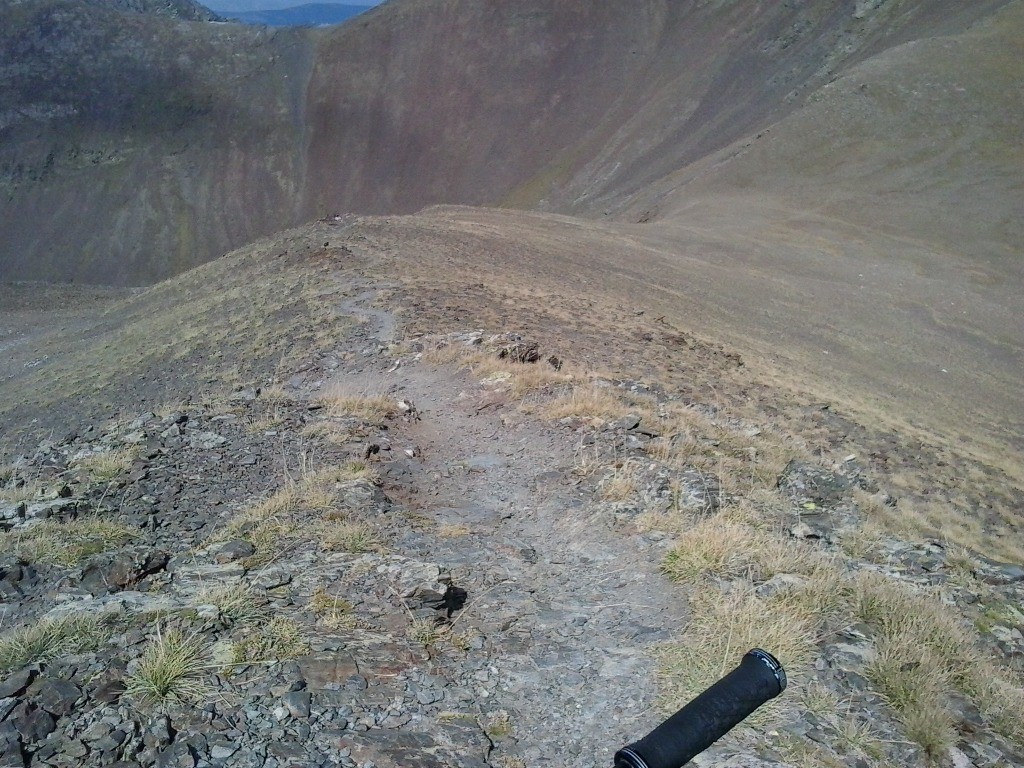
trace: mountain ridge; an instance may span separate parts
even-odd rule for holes
[[[354,5],[335,3],[305,3],[300,5],[264,10],[238,11],[224,12],[228,18],[251,24],[260,24],[270,26],[295,26],[318,27],[339,24],[367,11],[374,6]]]
[[[3,91],[4,145],[0,158],[5,199],[0,199],[0,221],[9,234],[0,258],[6,274],[25,279],[55,278],[139,284],[172,274],[263,234],[332,212],[409,213],[434,203],[501,204],[599,217],[618,210],[641,189],[772,125],[845,68],[905,40],[963,30],[1011,0],[964,4],[933,2],[755,7],[746,2],[680,7],[651,0],[638,8],[582,8],[570,3],[452,7],[444,14],[417,0],[387,3],[344,29],[264,37],[232,25],[192,24],[109,11],[101,18],[82,18],[67,1],[68,22],[50,20],[66,39],[119,39],[118,46],[84,47],[96,69],[91,81],[103,83],[105,56],[137,61],[131,36],[148,37],[154,50],[184,49],[191,64],[149,61],[135,82],[121,78],[120,95],[106,98],[125,104],[136,127],[92,101],[83,105],[61,97],[31,100],[9,89]],[[61,210],[78,189],[92,189],[88,216],[63,216],[75,226],[47,227],[47,210]],[[16,74],[50,53],[37,46],[2,64]],[[0,52],[13,53],[22,31],[10,8]],[[70,269],[49,253],[83,249],[88,253]],[[260,83],[238,98],[232,88],[253,78]],[[79,138],[70,141],[62,123],[72,115]],[[82,79],[75,62],[64,79]],[[22,16],[45,2],[20,5]],[[253,126],[273,125],[262,139]]]

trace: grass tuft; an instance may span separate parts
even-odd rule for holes
[[[373,527],[366,523],[339,521],[325,521],[318,529],[318,538],[323,548],[329,551],[356,553],[376,552],[381,550],[381,543]]]
[[[329,594],[322,585],[311,596],[309,605],[310,609],[324,625],[331,629],[353,629],[359,626],[359,621],[353,612],[355,607],[346,599]]]
[[[126,679],[126,694],[143,705],[162,706],[173,703],[183,704],[198,702],[210,695],[212,688],[203,680],[207,669],[208,655],[202,637],[198,635],[186,636],[177,629],[163,633],[158,629],[156,637],[148,643],[135,671]]]
[[[530,406],[528,410],[534,410],[543,418],[555,420],[567,418],[592,419],[601,419],[606,420],[624,416],[630,411],[630,407],[609,388],[587,385],[573,388],[572,391],[545,402]]]
[[[427,647],[435,645],[441,637],[441,633],[435,621],[432,618],[414,619],[407,629],[406,634],[410,639]]]
[[[45,620],[30,626],[10,631],[0,637],[0,671],[7,672],[30,664],[50,661],[68,655],[96,651],[109,639],[112,633],[110,617],[105,615],[71,615],[58,619]]]
[[[234,646],[232,660],[234,664],[256,663],[272,661],[283,661],[299,657],[308,652],[309,646],[300,625],[291,619],[280,617],[276,617]]]
[[[752,648],[763,647],[777,656],[798,689],[803,683],[814,655],[820,622],[813,608],[758,598],[754,593],[738,590],[725,594],[713,589],[699,590],[691,603],[694,618],[680,642],[663,645],[659,650],[662,669],[663,695],[667,708],[676,708],[697,695],[737,665],[745,652]],[[784,701],[774,700],[750,717],[750,723],[763,725],[777,720]]]
[[[326,391],[317,398],[317,402],[323,406],[330,417],[335,418],[354,417],[370,423],[379,424],[392,417],[398,412],[398,406],[394,398],[381,394],[356,393],[341,387],[333,387]]]
[[[137,448],[131,447],[87,454],[78,458],[74,462],[74,466],[86,473],[94,482],[109,482],[130,469],[138,453]]]
[[[197,603],[216,606],[222,617],[230,624],[246,626],[259,622],[267,618],[269,614],[267,607],[259,595],[248,585],[239,582],[232,585],[228,585],[205,591],[197,598]]]
[[[10,551],[29,562],[52,564],[68,568],[75,567],[88,557],[118,547],[138,535],[136,530],[120,523],[105,520],[95,517],[83,517],[66,523],[48,519],[35,525],[0,534],[0,551]]]
[[[606,501],[615,502],[621,502],[626,501],[635,496],[639,489],[641,472],[641,468],[636,461],[628,460],[616,466],[613,470],[600,484],[599,491],[601,498]]]

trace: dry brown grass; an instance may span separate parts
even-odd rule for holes
[[[852,578],[844,562],[782,535],[780,527],[789,513],[777,493],[761,490],[706,520],[679,514],[647,515],[640,524],[672,533],[675,540],[661,567],[672,578],[691,586],[695,620],[679,643],[666,647],[662,660],[668,690],[692,695],[730,666],[725,660],[730,652],[738,656],[747,644],[760,645],[796,661],[786,666],[799,692],[817,636],[833,627],[858,621],[872,627],[875,655],[864,672],[874,688],[886,698],[900,719],[905,737],[920,745],[932,759],[944,755],[957,739],[948,703],[951,690],[972,697],[994,729],[1015,740],[1024,737],[1018,714],[1024,702],[1024,693],[1019,680],[979,649],[976,635],[957,612],[929,596],[885,576],[864,570]],[[858,754],[875,759],[882,751],[869,725],[858,721],[836,725],[840,738],[831,746],[841,754]],[[793,574],[773,593],[760,597],[737,586],[745,581],[753,587],[777,574]],[[976,564],[966,550],[952,550],[950,567],[969,579]],[[881,524],[873,520],[864,525],[869,539],[850,547],[860,555],[882,536]],[[797,764],[828,765],[831,750],[797,755]],[[785,627],[755,631],[749,627],[768,616],[784,618]],[[822,695],[819,687],[800,692],[809,710]],[[858,500],[876,518],[890,508]],[[731,585],[726,595],[719,590],[720,579]],[[792,626],[798,629],[794,637],[785,634]],[[833,705],[827,700],[816,705],[827,709]]]
[[[724,494],[737,497],[757,492],[774,490],[784,468],[794,458],[808,459],[806,449],[791,436],[769,428],[756,428],[728,416],[726,411],[711,413],[676,403],[667,403],[658,414],[649,414],[646,421],[660,436],[648,446],[648,455],[668,466],[683,469],[693,468],[717,477]]]
[[[627,460],[614,467],[612,471],[599,485],[599,495],[604,501],[621,502],[630,499],[640,490],[639,484],[642,468],[639,463],[633,460]]]
[[[324,587],[320,585],[311,596],[309,606],[314,615],[326,626],[331,629],[353,629],[359,626],[359,621],[353,612],[355,608],[348,600],[328,593]]]
[[[632,410],[612,389],[588,384],[574,387],[570,392],[558,396],[550,400],[527,404],[524,409],[530,413],[535,413],[545,419],[558,420],[567,418],[608,420],[625,416]]]
[[[921,744],[930,755],[939,756],[956,738],[946,700],[950,690],[957,690],[973,698],[995,728],[1012,738],[1024,739],[1024,731],[1018,717],[1008,717],[1008,713],[1024,703],[1024,692],[1019,681],[978,649],[975,636],[958,615],[937,600],[877,574],[864,573],[855,581],[854,610],[857,618],[872,627],[875,633],[876,657],[867,669],[868,677],[888,699],[904,723],[908,736]]]
[[[316,528],[316,537],[322,547],[326,550],[334,552],[364,553],[381,551],[383,546],[379,536],[373,527],[367,523],[341,520],[337,521],[325,521]]]
[[[424,351],[421,357],[421,361],[434,365],[447,365],[460,362],[472,355],[480,353],[478,348],[455,343],[444,343],[433,347]]]
[[[233,646],[232,664],[259,663],[273,661],[283,661],[299,657],[308,652],[309,646],[302,628],[296,621],[283,617],[275,617],[265,624],[260,626]]]
[[[244,560],[243,564],[251,568],[273,561],[298,541],[310,539],[321,541],[325,546],[341,551],[371,551],[379,547],[379,542],[371,529],[347,522],[345,514],[338,510],[346,485],[363,482],[376,483],[380,480],[372,465],[362,461],[353,461],[334,467],[311,470],[308,461],[303,461],[298,479],[290,479],[274,493],[245,507],[208,539],[208,545],[237,538],[249,541],[256,549],[255,554]],[[311,524],[299,525],[304,516],[316,516]]]
[[[23,502],[30,502],[40,497],[46,488],[36,477],[23,475],[22,470],[12,465],[5,465],[0,480],[0,503],[8,503],[17,504]]]
[[[301,435],[320,438],[333,445],[343,445],[353,440],[356,434],[350,426],[329,420],[310,422],[301,429]]]
[[[562,386],[572,381],[572,376],[567,373],[560,372],[544,363],[518,363],[501,359],[493,354],[477,351],[462,357],[459,361],[463,367],[467,367],[477,379],[496,382],[505,383],[512,397],[521,398],[529,394]]]
[[[138,531],[126,525],[89,516],[66,522],[50,519],[42,521],[34,525],[0,534],[0,551],[11,551],[29,562],[48,563],[68,568],[78,565],[89,556],[114,549],[138,535]]]
[[[1024,543],[1019,536],[1009,535],[999,526],[994,526],[985,518],[951,502],[902,498],[892,506],[882,503],[879,496],[857,490],[854,494],[854,500],[869,527],[904,538],[914,539],[924,537],[942,540],[951,548],[969,549],[983,553],[993,558],[1013,562],[1024,562]]]
[[[666,555],[662,564],[663,571],[676,581],[693,582],[706,577],[725,578],[744,576],[754,583],[766,580],[779,573],[809,575],[827,567],[827,562],[822,555],[792,541],[750,527],[734,521],[725,516],[715,516],[698,522],[688,529],[679,533],[673,546]]]
[[[467,536],[472,533],[472,529],[467,525],[455,523],[442,523],[438,528],[437,533],[439,537],[448,539],[451,538],[459,538]]]
[[[428,647],[435,645],[442,638],[442,632],[433,619],[429,618],[412,620],[406,630],[406,634],[409,639],[422,645]]]
[[[265,620],[269,617],[269,609],[264,598],[255,591],[246,583],[240,581],[234,584],[222,586],[204,591],[197,598],[196,603],[200,605],[214,605],[228,624],[245,626]]]
[[[379,424],[392,417],[398,412],[397,400],[382,393],[361,392],[355,391],[342,385],[336,385],[321,393],[315,400],[325,408],[328,415],[333,418],[353,417],[370,423]]]
[[[558,371],[544,362],[519,363],[500,358],[493,353],[481,349],[477,346],[467,346],[459,344],[448,344],[425,352],[422,357],[423,361],[436,365],[456,365],[469,370],[474,377],[483,382],[504,386],[512,397],[518,399],[544,391],[552,391],[573,382],[574,376],[570,371]]]
[[[114,479],[121,474],[129,470],[138,454],[138,448],[132,447],[92,453],[79,457],[72,464],[88,475],[90,479],[96,482],[107,482]]]
[[[734,667],[748,649],[758,647],[768,649],[782,662],[795,688],[799,690],[806,682],[820,628],[821,621],[812,607],[761,599],[752,593],[738,590],[725,595],[714,588],[697,591],[691,602],[692,620],[679,642],[664,645],[659,651],[663,697],[666,708],[676,708],[701,692]],[[790,697],[774,700],[752,716],[751,722],[762,725],[776,721]]]

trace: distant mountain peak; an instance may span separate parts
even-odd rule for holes
[[[195,21],[224,21],[222,17],[204,6],[192,0],[86,0],[87,4],[101,7],[124,11],[165,16],[179,19]]]

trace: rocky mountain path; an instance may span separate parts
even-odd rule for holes
[[[447,672],[472,693],[471,707],[488,723],[501,722],[493,741],[496,761],[521,759],[532,765],[609,766],[614,750],[654,723],[651,708],[655,693],[651,645],[679,631],[686,607],[658,569],[660,554],[655,543],[616,531],[595,509],[581,474],[582,432],[561,424],[551,425],[523,415],[497,382],[480,383],[449,365],[402,364],[385,376],[388,393],[410,407],[380,466],[388,496],[400,504],[415,522],[393,545],[403,555],[437,562],[468,595],[466,606],[452,616],[451,632],[464,639],[479,637],[484,641]],[[372,297],[366,290],[342,306],[369,319],[365,331],[387,341],[394,327],[381,312],[362,305]],[[371,389],[374,376],[365,370],[356,376],[338,375],[326,387]],[[444,655],[435,661],[444,670]]]

